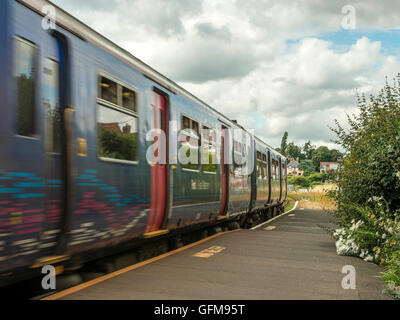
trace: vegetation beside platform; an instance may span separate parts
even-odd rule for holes
[[[388,82],[376,96],[372,96],[368,99],[363,95],[357,97],[358,115],[348,116],[348,123],[344,127],[336,121],[336,128],[331,129],[338,135],[336,143],[340,145],[347,151],[342,160],[342,168],[338,177],[339,190],[331,190],[330,195],[340,206],[340,211],[333,209],[332,214],[338,219],[339,229],[333,229],[329,230],[336,241],[336,245],[338,254],[358,256],[365,260],[377,263],[384,268],[381,277],[386,283],[385,292],[396,298],[400,298],[400,74],[391,86]]]
[[[337,206],[336,202],[328,195],[329,191],[337,187],[333,184],[326,184],[322,185],[315,186],[308,192],[290,191],[287,196],[299,201],[298,207],[309,209],[323,210],[326,211],[336,210]]]
[[[296,202],[296,199],[289,195],[287,197],[287,203],[284,208],[284,211],[285,213],[291,210],[294,206]]]

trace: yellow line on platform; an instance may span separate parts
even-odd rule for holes
[[[120,275],[133,270],[144,266],[153,262],[157,261],[195,246],[222,235],[238,231],[241,229],[238,229],[219,233],[198,241],[185,246],[155,257],[135,264],[105,275],[81,284],[59,292],[41,299],[39,300],[56,300],[89,287]]]

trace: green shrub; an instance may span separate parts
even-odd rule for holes
[[[368,102],[363,95],[357,98],[357,104],[360,112],[358,116],[348,117],[348,123],[349,129],[345,129],[336,121],[337,128],[332,130],[338,135],[337,143],[347,150],[339,177],[342,191],[340,195],[342,202],[364,205],[372,197],[382,197],[388,203],[390,210],[396,210],[400,208],[400,181],[398,177],[400,172],[400,74],[392,87],[388,83],[379,93],[376,97],[371,96]]]
[[[386,283],[386,292],[397,298],[400,297],[400,169],[400,73],[392,86],[387,83],[377,96],[371,96],[368,101],[364,95],[357,96],[358,115],[348,116],[348,129],[343,128],[336,120],[336,128],[332,129],[337,135],[337,143],[347,151],[342,161],[342,168],[337,177],[340,188],[340,193],[336,190],[330,191],[330,195],[340,202],[340,212],[332,212],[339,219],[338,223],[342,228],[331,232],[337,241],[337,250],[344,253],[348,252],[364,258],[367,254],[368,261],[372,260],[385,268],[381,277]]]
[[[325,180],[325,174],[323,173],[316,173],[314,172],[307,176],[294,176],[288,175],[288,184],[303,188],[309,188],[309,187],[322,184]]]

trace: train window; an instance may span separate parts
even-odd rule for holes
[[[135,92],[127,88],[123,87],[122,88],[122,105],[123,107],[133,111],[136,112],[137,112],[136,107],[136,103]]]
[[[278,176],[277,178],[277,168],[278,164],[276,160],[274,159],[272,159],[272,178],[273,180],[277,180]]]
[[[233,145],[233,159],[234,175],[241,175],[246,165],[246,160],[244,156],[245,154],[245,137],[243,131],[239,129],[235,129],[237,130],[234,130]]]
[[[203,125],[202,130],[202,140],[203,158],[202,165],[203,171],[208,172],[216,172],[216,152],[215,139],[214,134],[215,136],[215,131]]]
[[[241,155],[243,150],[242,143],[237,141],[234,141],[234,151]]]
[[[197,135],[199,135],[199,126],[198,122],[192,120],[192,130],[196,132]]]
[[[189,160],[188,163],[182,163],[181,165],[183,169],[198,170],[199,170],[200,165],[199,160],[199,155],[198,138],[196,138],[192,136],[186,136],[186,141],[182,142],[181,143],[180,148],[184,148],[185,151],[186,149],[186,156]]]
[[[136,93],[132,90],[104,76],[99,76],[99,95],[97,111],[98,137],[98,153],[101,159],[105,160],[128,161],[138,161],[138,121],[137,114]]]
[[[14,73],[16,84],[16,99],[17,103],[16,110],[16,120],[15,124],[16,130],[16,134],[23,136],[33,137],[35,134],[35,105],[36,97],[35,93],[36,87],[36,67],[37,47],[33,44],[24,40],[17,38],[15,42],[15,66]]]
[[[196,135],[199,136],[199,124],[198,122],[191,119],[185,116],[182,116],[182,130],[189,129],[193,130]]]
[[[100,78],[100,98],[114,104],[118,104],[118,87],[117,83],[102,76]]]
[[[200,138],[199,133],[199,123],[185,116],[182,116],[182,130],[180,134],[187,138],[185,140],[180,142],[180,148],[186,149],[186,155],[189,159],[189,162],[185,164],[183,162],[181,165],[183,169],[199,170],[200,166],[200,153],[199,142]],[[184,140],[183,138],[179,140]]]
[[[261,159],[262,157],[263,173],[263,178],[266,179],[267,179],[267,165],[266,158],[267,160],[266,154],[262,154],[262,155]]]
[[[264,179],[267,179],[267,163],[263,163],[263,175]]]
[[[257,160],[257,177],[261,179],[262,177],[263,179],[263,171],[262,164],[260,160]]]
[[[57,62],[50,59],[46,59],[44,64],[43,75],[43,102],[45,110],[45,117],[46,121],[45,132],[45,138],[46,152],[53,153],[60,153],[61,145],[61,120],[59,100],[59,66]]]
[[[138,161],[138,155],[137,137],[138,129],[138,121],[136,116],[126,111],[119,110],[98,104],[97,120],[98,124],[98,131],[99,155],[101,158],[122,160],[129,161]]]
[[[285,178],[287,173],[286,170],[286,164],[284,163],[282,163],[282,177]]]
[[[257,151],[256,151],[256,155],[257,177],[261,179],[263,177],[262,172],[263,174],[261,159],[262,159],[261,156],[261,152]]]
[[[184,116],[182,118],[182,129],[189,129],[191,128],[190,121],[192,121],[188,118]]]
[[[275,160],[272,160],[272,179],[275,180],[276,180],[276,169]]]

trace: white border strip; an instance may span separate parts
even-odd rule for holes
[[[281,217],[296,209],[297,205],[298,205],[298,201],[296,201],[294,207],[290,210],[269,220],[258,225],[250,229],[250,230],[254,230],[259,228],[275,220],[276,219]]]

